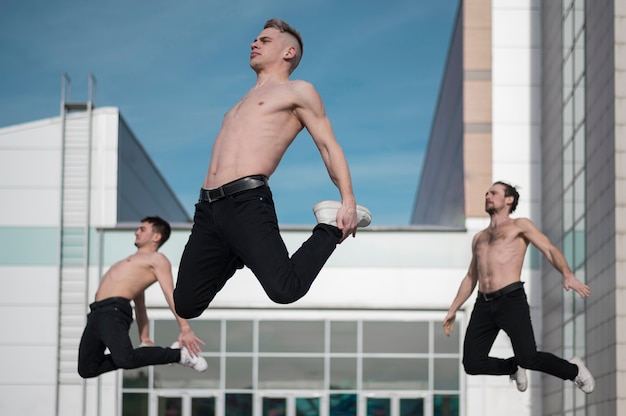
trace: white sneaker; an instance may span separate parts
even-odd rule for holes
[[[336,218],[338,209],[342,206],[339,201],[325,200],[314,205],[313,210],[318,223],[320,223],[337,226]],[[360,205],[356,205],[357,219],[357,228],[367,227],[371,222],[372,216],[370,211],[366,208]]]
[[[588,369],[584,364],[581,358],[577,357],[573,357],[570,361],[570,363],[575,364],[578,368],[578,373],[573,381],[583,392],[588,394],[594,391],[595,387],[595,380],[594,378]]]
[[[510,375],[510,377],[511,381],[515,381],[516,383],[517,389],[521,392],[527,391],[526,390],[528,385],[528,381],[526,371],[525,369],[518,366],[516,373]]]
[[[208,365],[206,361],[202,356],[192,356],[184,345],[180,350],[181,357],[179,363],[180,364],[186,367],[190,367],[199,372],[207,371]],[[173,349],[179,349],[179,342],[174,342],[171,347]]]

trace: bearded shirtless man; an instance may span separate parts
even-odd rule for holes
[[[563,275],[565,291],[572,289],[582,297],[590,296],[590,288],[576,278],[568,265],[564,256],[528,218],[510,218],[517,207],[519,196],[516,188],[504,182],[495,182],[485,195],[485,210],[490,216],[490,225],[475,235],[472,244],[472,258],[467,275],[463,279],[457,294],[443,322],[445,334],[450,336],[457,311],[469,297],[478,283],[478,295],[465,336],[463,362],[465,370],[468,374],[510,375],[521,392],[527,389],[526,369],[541,371],[566,380],[572,380],[585,394],[594,391],[595,380],[580,358],[574,357],[569,362],[550,353],[537,351],[527,299],[520,276],[527,247],[530,242],[541,251],[553,267]],[[499,330],[504,330],[511,339],[514,357],[503,359],[488,356]]]
[[[173,292],[173,281],[170,262],[165,255],[157,251],[168,239],[171,231],[169,224],[159,217],[145,217],[135,232],[136,253],[112,265],[102,278],[95,296],[95,302],[91,304],[86,326],[79,347],[78,372],[81,377],[86,378],[96,377],[103,373],[121,368],[130,369],[151,365],[177,363],[202,371],[206,370],[207,366],[205,359],[199,356],[200,350],[199,344],[205,344],[194,333],[186,320],[177,316],[174,311]],[[158,280],[167,302],[174,314],[181,329],[178,341],[170,348],[156,347],[150,337],[144,291]],[[134,301],[137,325],[141,344],[138,349],[133,348],[128,331],[133,320],[132,313],[131,300]],[[111,354],[104,354],[107,347]]]
[[[181,259],[174,297],[178,315],[187,318],[197,317],[204,311],[217,293],[234,273],[245,265],[253,272],[272,301],[283,304],[291,303],[304,296],[321,269],[338,244],[350,235],[355,236],[357,227],[369,225],[372,216],[367,209],[356,204],[348,165],[343,152],[335,137],[320,96],[310,83],[289,78],[301,59],[303,48],[301,35],[285,22],[278,19],[271,19],[251,45],[250,65],[257,75],[256,84],[226,115],[214,143],[207,174],[202,185],[199,201],[195,206],[194,225]],[[339,190],[341,201],[324,201],[313,207],[318,223],[311,236],[291,258],[280,235],[268,179],[273,174],[286,150],[304,128],[308,130],[318,149],[332,181]]]

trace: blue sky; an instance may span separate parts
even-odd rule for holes
[[[211,148],[224,114],[254,85],[255,75],[249,66],[249,46],[269,17],[283,18],[303,34],[305,56],[291,78],[308,80],[319,90],[337,137],[349,161],[357,202],[371,209],[375,225],[405,225],[409,224],[456,12],[459,0],[315,0],[305,1],[283,0],[214,0],[124,0],[94,1],[80,0],[3,0],[0,4],[0,127],[59,115],[62,72],[67,72],[72,80],[72,101],[86,101],[89,72],[97,78],[96,107],[113,106],[117,108],[190,214],[207,169]],[[322,199],[338,199],[338,193],[328,176],[319,154],[306,130],[301,133],[270,180],[280,224],[314,224],[311,206]]]

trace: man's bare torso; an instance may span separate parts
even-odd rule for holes
[[[269,83],[251,90],[225,115],[222,126],[214,144],[208,172],[203,184],[206,189],[214,188],[236,179],[249,175],[260,174],[270,177],[275,170],[286,150],[304,126],[296,116],[298,105],[298,84],[304,81],[289,81],[278,83]]]
[[[154,256],[162,256],[162,254],[157,252],[144,253],[138,252],[112,265],[102,278],[99,288],[94,299],[97,301],[112,297],[122,297],[131,300],[134,298],[157,280],[154,270]]]
[[[479,291],[486,293],[493,292],[519,280],[524,258],[528,244],[522,233],[521,229],[516,225],[515,220],[511,220],[495,227],[490,226],[478,233],[474,241],[473,252],[476,262],[476,271],[478,275]]]

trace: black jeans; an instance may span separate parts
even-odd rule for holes
[[[271,300],[281,304],[292,303],[304,296],[340,240],[342,233],[337,227],[318,223],[307,241],[290,257],[280,234],[271,192],[269,186],[265,185],[254,189],[243,191],[213,202],[199,201],[195,207],[194,224],[180,262],[174,297],[177,314],[186,319],[197,317],[202,313],[236,270],[246,266],[252,271]]]
[[[78,358],[78,372],[81,377],[86,378],[96,377],[103,373],[119,369],[132,369],[150,365],[176,363],[180,361],[180,350],[160,347],[145,347],[134,349],[129,336],[129,329],[132,322],[132,308],[128,299],[115,297],[92,303],[90,307],[91,311],[87,317],[87,323],[80,342]],[[110,350],[110,354],[105,354],[106,347]]]
[[[468,374],[511,375],[517,371],[517,366],[528,369],[544,372],[565,380],[571,380],[575,378],[578,372],[578,367],[571,363],[550,353],[537,351],[527,299],[524,289],[520,288],[490,301],[486,301],[479,295],[476,301],[465,336],[463,362],[465,370]],[[514,353],[514,358],[502,359],[487,356],[500,330],[504,330],[510,338]]]

